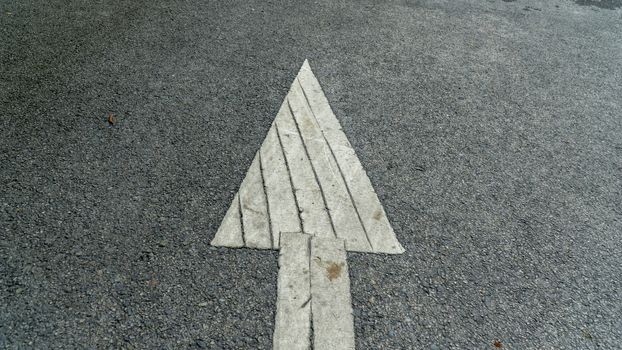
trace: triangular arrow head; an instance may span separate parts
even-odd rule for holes
[[[300,232],[319,237],[336,237],[344,239],[347,250],[352,251],[398,254],[405,252],[397,239],[368,177],[333,112],[306,59],[284,101],[260,149],[257,153],[245,178],[211,244],[216,246],[278,249],[281,232]]]

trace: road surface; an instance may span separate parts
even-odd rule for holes
[[[401,255],[348,254],[356,347],[364,349],[615,349],[622,338],[622,105],[622,3],[616,0],[418,1],[226,1],[21,1],[0,3],[0,348],[12,349],[271,349],[277,293],[278,251],[227,248],[209,246],[301,65],[308,58],[341,125],[374,187],[405,253]]]

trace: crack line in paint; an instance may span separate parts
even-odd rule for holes
[[[306,155],[319,188],[324,205],[324,209],[328,216],[334,236],[337,237],[336,231],[330,210],[327,203],[323,189],[316,171],[312,161],[298,123],[294,115],[294,112],[289,101],[289,96],[285,99],[287,99],[287,103],[293,120],[295,125]]]
[[[262,187],[263,189],[267,216],[269,227],[271,243],[271,248],[275,249],[279,247],[275,247],[275,241],[273,229],[272,221],[270,213],[270,208],[264,175],[264,170],[261,153],[261,147],[257,154],[258,159],[260,176],[262,183]]]
[[[245,234],[246,234],[244,225],[243,220],[243,214],[242,210],[241,195],[239,190],[237,195],[238,203],[239,215],[240,225],[242,236],[243,246],[246,246]]]
[[[289,178],[289,180],[292,192],[298,215],[299,228],[303,233],[305,232],[304,228],[304,224],[301,216],[301,212],[295,188],[294,187],[292,176],[289,164],[287,160],[282,142],[278,125],[275,120],[274,126],[280,148]]]

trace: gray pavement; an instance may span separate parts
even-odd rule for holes
[[[622,208],[622,1],[416,1],[298,2],[276,1],[26,1],[0,2],[0,348],[15,349],[198,349],[270,349],[275,309],[278,252],[209,247],[210,243],[301,64],[307,58],[380,198],[406,254],[395,256],[348,253],[357,349],[495,349],[494,343],[509,349],[614,349],[622,347]],[[112,128],[106,123],[109,112],[118,118]]]

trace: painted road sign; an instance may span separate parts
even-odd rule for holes
[[[368,177],[340,125],[306,59],[286,97],[260,149],[257,153],[211,244],[234,248],[280,249],[277,306],[273,343],[274,349],[307,349],[313,344],[314,349],[354,349],[353,323],[346,252],[351,251],[394,254],[404,253],[404,249],[398,241]]]

